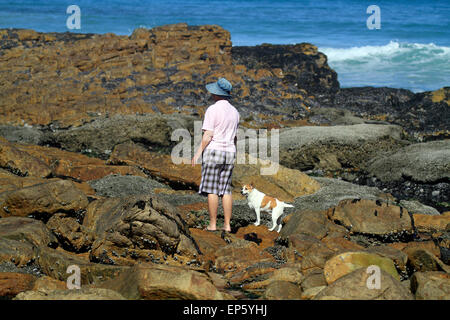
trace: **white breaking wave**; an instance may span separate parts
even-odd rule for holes
[[[433,43],[426,44],[416,43],[405,43],[391,40],[388,44],[380,46],[366,46],[346,48],[319,48],[328,58],[328,63],[338,74],[340,83],[342,87],[367,85],[378,86],[392,86],[406,88],[416,91],[433,90],[450,85],[450,47],[440,46]]]
[[[390,41],[387,45],[379,46],[366,46],[346,48],[319,48],[320,51],[326,54],[330,63],[334,62],[353,61],[367,62],[370,60],[374,60],[384,61],[387,59],[391,60],[397,58],[405,58],[409,61],[415,58],[420,58],[422,62],[428,62],[436,58],[439,59],[446,59],[450,66],[450,47],[436,45],[433,43],[426,44],[414,43],[402,43],[395,41]]]

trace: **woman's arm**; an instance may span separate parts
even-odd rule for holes
[[[201,144],[198,149],[191,161],[191,165],[194,166],[201,155],[204,149],[205,149],[212,139],[213,135],[213,131],[205,130],[202,139]]]

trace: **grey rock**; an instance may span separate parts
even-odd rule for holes
[[[28,144],[32,144],[36,145],[41,144],[44,135],[40,129],[29,126],[20,126],[4,125],[0,125],[0,135],[11,142],[16,142]]]
[[[131,141],[142,144],[155,151],[164,151],[168,152],[175,143],[171,141],[172,132],[176,129],[184,128],[193,133],[194,117],[179,115],[175,116],[169,115],[162,115],[147,114],[143,115],[116,115],[112,117],[99,117],[91,122],[78,127],[62,130],[50,133],[46,137],[46,143],[58,146],[68,151],[79,152],[107,159],[115,145]]]
[[[160,193],[156,196],[161,199],[169,203],[174,206],[178,206],[195,203],[200,202],[206,202],[207,198],[199,194],[192,194],[182,193],[168,194]]]
[[[319,126],[308,126],[287,128],[279,131],[279,159],[281,164],[287,167],[304,171],[322,169],[325,173],[339,171],[345,168],[360,168],[364,165],[366,161],[378,154],[398,149],[410,143],[407,141],[403,140],[403,131],[400,126],[392,125],[362,124],[357,124],[353,125]],[[253,139],[249,139],[247,144],[256,143]],[[264,158],[261,154],[260,157]]]
[[[360,199],[385,200],[382,196],[382,191],[375,187],[370,187],[353,184],[352,183],[337,179],[320,177],[311,177],[320,183],[321,187],[316,193],[295,198],[294,205],[297,210],[324,210],[336,206],[341,200],[358,198]]]
[[[152,193],[155,188],[166,188],[171,189],[166,185],[149,178],[127,175],[123,176],[121,175],[111,174],[100,179],[88,181],[88,184],[95,190],[97,195],[108,197],[123,197],[127,196]]]
[[[338,126],[328,126],[324,127],[316,126],[307,126],[291,128],[288,128],[280,132],[280,146],[283,146],[287,148],[300,147],[310,144],[328,142],[343,143],[351,145],[359,145],[361,142],[381,139],[387,137],[391,137],[399,141],[402,137],[402,130],[401,126],[391,125],[361,124],[356,125]]]
[[[369,161],[366,166],[367,172],[384,182],[400,181],[404,178],[418,182],[427,183],[436,183],[440,181],[446,181],[450,180],[450,139],[446,140],[415,144],[404,147],[388,155],[380,155]]]
[[[347,125],[360,124],[365,123],[365,120],[359,117],[354,116],[349,110],[333,108],[312,108],[309,118],[309,122],[317,124],[340,125]]]
[[[9,261],[4,261],[0,263],[0,273],[2,272],[6,272],[21,273],[34,275],[37,277],[39,277],[43,275],[42,271],[41,271],[39,266],[34,263],[31,263],[21,267],[18,267],[13,263]]]
[[[414,200],[410,201],[404,200],[400,200],[400,205],[405,208],[408,212],[413,213],[425,214],[430,215],[440,215],[439,211],[432,207],[423,204],[418,201]]]
[[[325,95],[315,96],[319,101],[321,106],[327,106],[350,110],[356,115],[366,118],[370,118],[374,116],[382,117],[387,121],[400,125],[410,134],[420,139],[428,139],[433,140],[437,137],[450,137],[447,130],[450,126],[449,108],[447,103],[450,90],[449,87],[442,88],[438,94],[444,96],[435,101],[437,91],[431,92],[424,92],[414,93],[409,90],[395,88],[381,87],[354,87],[352,88],[342,88],[332,97]]]
[[[236,230],[239,228],[247,226],[256,222],[256,215],[255,211],[248,206],[247,200],[239,200],[233,201],[233,205],[232,218],[230,223],[231,225],[232,231]],[[272,227],[272,221],[270,215],[265,214],[261,214],[260,224],[266,226],[270,228]],[[221,205],[217,214],[223,217],[223,209]]]

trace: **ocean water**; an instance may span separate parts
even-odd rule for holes
[[[255,45],[263,43],[288,44],[307,42],[314,44],[328,56],[328,63],[337,73],[341,87],[368,86],[405,88],[417,92],[450,86],[450,1],[439,0],[431,1],[403,0],[394,1],[378,0],[324,0],[306,1],[284,0],[221,0],[183,0],[130,0],[126,1],[110,0],[50,0],[34,1],[30,0],[16,1],[0,0],[0,28],[29,28],[43,32],[115,33],[121,35],[129,35],[137,27],[152,27],[165,24],[184,22],[192,25],[217,24],[230,31],[233,45]],[[66,13],[68,5],[78,5],[81,11],[81,29],[69,30],[65,24],[70,14]],[[370,5],[377,5],[380,10],[380,29],[367,28],[367,21],[373,13],[366,11]]]

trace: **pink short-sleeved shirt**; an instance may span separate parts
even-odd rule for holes
[[[213,138],[206,148],[207,149],[211,149],[232,152],[236,152],[236,148],[234,144],[234,139],[237,133],[237,130],[240,118],[239,111],[226,100],[220,100],[207,108],[202,128],[204,130],[213,131]]]

